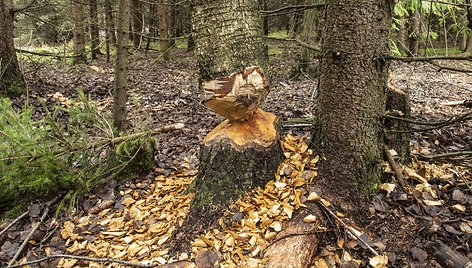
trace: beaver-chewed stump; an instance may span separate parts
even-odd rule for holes
[[[257,107],[268,93],[268,84],[259,67],[250,67],[241,72],[203,83],[202,85],[207,97],[202,102],[215,112],[227,118],[207,135],[200,146],[200,165],[198,174],[190,190],[195,193],[187,218],[176,233],[177,240],[190,242],[195,236],[214,224],[228,207],[230,203],[246,191],[259,186],[263,187],[269,180],[273,179],[279,164],[283,158],[277,126],[277,117],[273,114],[262,110]]]

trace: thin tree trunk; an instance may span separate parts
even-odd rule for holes
[[[466,0],[466,4],[470,5],[469,6],[467,9],[467,20],[468,24],[467,28],[467,36],[466,43],[465,52],[472,52],[472,6],[470,6],[472,1],[470,0]]]
[[[412,56],[417,56],[419,52],[419,43],[421,31],[420,24],[421,20],[419,11],[417,10],[416,10],[410,15],[409,20],[409,55]]]
[[[187,52],[193,51],[195,47],[194,36],[193,29],[193,25],[191,16],[193,12],[193,1],[190,1],[188,9],[189,9],[189,15],[190,15],[188,19],[188,32],[189,34],[187,42]]]
[[[74,20],[73,36],[74,42],[74,50],[76,55],[79,55],[73,59],[75,59],[74,64],[86,63],[85,40],[84,14],[83,9],[83,4],[82,0],[71,0],[72,4],[72,12]]]
[[[397,36],[397,46],[398,50],[402,53],[406,53],[408,51],[407,34],[406,20],[402,17],[400,17],[397,19],[401,22],[396,26],[398,27]]]
[[[91,0],[89,1],[90,13],[90,23],[91,45],[92,59],[96,59],[98,55],[102,53],[100,53],[99,42],[100,42],[99,37],[98,13],[98,5],[97,0]]]
[[[132,4],[132,14],[133,20],[132,18],[133,26],[133,33],[134,31],[133,40],[133,44],[136,49],[140,48],[141,40],[141,36],[143,31],[142,22],[142,14],[139,2],[139,0],[131,0]]]
[[[129,5],[129,0],[118,0],[118,25],[117,46],[117,50],[115,70],[114,92],[113,113],[114,126],[118,129],[121,130],[125,129],[126,125],[126,112],[127,92],[126,92],[128,76],[128,53],[127,49],[128,37],[127,31],[129,24],[129,14],[130,10]]]
[[[14,46],[13,32],[14,26],[13,21],[14,21],[12,9],[13,1],[11,0],[0,0],[0,73],[0,95],[17,95],[23,93],[25,88],[25,83],[21,72],[19,66]]]
[[[366,194],[373,191],[382,174],[381,170],[383,138],[383,118],[386,102],[386,83],[388,67],[383,58],[389,51],[389,35],[391,24],[391,1],[375,0],[334,0],[326,2],[326,15],[324,23],[330,27],[324,27],[318,94],[315,107],[317,116],[314,127],[313,143],[324,160],[320,163],[317,181],[324,197],[331,200],[360,218],[367,210]]]
[[[321,27],[320,23],[321,15],[321,11],[317,9],[309,9],[304,11],[303,22],[303,29],[301,35],[301,40],[309,44],[317,44],[320,39],[320,32]],[[299,65],[299,70],[303,72],[308,72],[311,76],[315,76],[315,69],[310,69],[310,62],[313,58],[314,54],[312,50],[306,48],[302,48],[301,58]],[[314,4],[319,3],[319,0],[306,0],[304,4]]]
[[[107,29],[108,33],[110,36],[110,41],[113,46],[116,46],[116,38],[114,22],[113,17],[113,13],[112,4],[111,0],[105,0],[105,5],[106,13],[105,11]]]
[[[168,61],[170,57],[170,53],[169,51],[171,47],[171,14],[170,4],[168,0],[161,0],[159,8],[159,24],[160,50],[163,54],[163,58]]]

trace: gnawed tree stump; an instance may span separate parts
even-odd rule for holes
[[[190,207],[190,211],[184,223],[176,234],[177,240],[188,241],[216,222],[228,207],[230,203],[246,191],[265,184],[274,177],[279,164],[283,158],[277,126],[277,118],[274,114],[258,109],[259,105],[267,95],[269,91],[269,85],[260,67],[248,67],[244,71],[200,83],[204,93],[202,103],[217,113],[227,118],[207,135],[200,146],[200,165],[198,174],[191,188],[195,195]],[[183,249],[176,245],[178,250]]]
[[[324,226],[326,219],[324,215],[317,205],[313,203],[308,203],[308,209],[303,208],[295,212],[292,219],[287,224],[282,231],[277,235],[275,241],[267,249],[264,255],[268,260],[265,267],[278,268],[302,268],[311,267],[312,262],[316,254],[320,238],[319,233],[320,227]],[[304,222],[304,218],[310,214],[316,217],[318,221],[309,223]]]

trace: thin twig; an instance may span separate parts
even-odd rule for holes
[[[472,156],[472,151],[457,151],[455,152],[445,153],[433,155],[427,155],[419,154],[418,157],[421,160],[435,160],[445,158],[457,157],[466,156]]]
[[[333,212],[326,206],[320,201],[317,201],[318,204],[334,218],[350,233],[358,240],[363,244],[376,256],[380,255],[366,242],[358,235],[350,229],[352,227],[350,227],[345,223]]]
[[[29,211],[25,212],[19,216],[15,219],[0,232],[0,237],[6,232],[19,221],[28,215]]]
[[[383,57],[388,60],[394,60],[408,62],[429,62],[433,60],[472,60],[472,56],[471,55],[463,56],[457,55],[459,56],[434,56],[414,57],[409,57],[399,56],[387,55]]]
[[[30,261],[25,262],[20,264],[8,266],[11,268],[23,267],[24,266],[40,263],[52,259],[63,258],[81,260],[86,261],[101,262],[116,263],[128,266],[135,267],[156,267],[160,265],[150,264],[145,264],[133,262],[125,261],[117,259],[109,258],[94,258],[90,257],[78,256],[63,254],[56,254],[54,255],[50,255],[36,260]]]
[[[391,167],[394,172],[395,177],[400,184],[404,190],[407,190],[407,184],[406,184],[401,171],[400,172],[400,168],[393,158],[392,154],[389,151],[386,145],[384,144],[383,148],[384,154]]]
[[[467,120],[472,119],[472,117],[470,118],[468,117],[472,115],[472,112],[468,112],[463,114],[459,116],[454,116],[448,119],[443,121],[429,122],[421,121],[403,117],[387,114],[385,116],[386,118],[398,120],[418,125],[435,126],[444,126],[458,122],[466,121]]]
[[[39,222],[36,223],[32,229],[19,248],[12,259],[11,259],[7,268],[12,267],[13,263],[15,263],[19,257],[29,241],[32,237],[36,231],[45,219],[49,212],[51,206],[56,202],[62,197],[62,195],[58,195],[52,200],[47,203]]]

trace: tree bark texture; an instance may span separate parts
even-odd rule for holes
[[[418,10],[416,10],[410,15],[409,20],[409,56],[417,56],[419,52],[419,43],[421,31],[421,18],[420,14]]]
[[[334,0],[327,2],[325,22],[323,33],[322,54],[320,70],[319,91],[316,101],[315,112],[316,116],[313,139],[316,148],[324,160],[320,163],[318,183],[324,195],[354,213],[366,210],[365,194],[374,188],[381,176],[381,168],[383,137],[383,115],[385,110],[388,67],[383,58],[389,51],[389,33],[391,25],[391,1],[377,0]]]
[[[109,35],[110,41],[112,45],[116,46],[116,41],[115,26],[113,16],[113,11],[112,4],[111,0],[105,0],[105,11],[107,30],[107,35]]]
[[[301,35],[301,40],[308,44],[314,45],[318,43],[320,39],[321,31],[321,21],[322,11],[318,9],[309,9],[304,11],[303,22],[303,29]],[[302,48],[300,63],[299,67],[301,71],[307,73],[313,77],[316,76],[316,72],[317,68],[310,68],[310,63],[313,59],[315,55],[314,51],[306,48]],[[306,0],[305,3],[306,5],[319,3],[319,0]]]
[[[84,13],[83,10],[84,6],[82,0],[72,0],[72,12],[74,20],[73,36],[74,42],[74,50],[76,55],[74,64],[86,63],[85,39]]]
[[[22,74],[20,70],[14,46],[13,33],[14,24],[13,23],[14,19],[12,10],[13,8],[13,4],[12,0],[0,0],[0,95],[5,95],[20,94],[24,91],[25,85]]]
[[[406,20],[405,21],[404,17],[398,17],[398,20],[401,22],[397,25],[398,29],[397,34],[397,38],[396,42],[398,50],[403,53],[406,53],[408,49],[407,36]]]
[[[133,32],[134,32],[133,37],[133,44],[136,49],[140,48],[141,40],[141,36],[143,31],[142,20],[142,15],[141,6],[139,2],[139,0],[131,0],[132,6],[132,12]]]
[[[90,14],[90,27],[91,41],[91,45],[92,59],[97,59],[97,55],[100,54],[99,41],[100,43],[99,36],[98,14],[98,5],[97,0],[90,0],[89,2]]]
[[[228,1],[218,0],[214,1],[204,0],[195,0],[193,16],[197,62],[201,80],[210,80],[216,77],[225,76],[234,72],[241,71],[250,66],[261,66],[264,70],[267,65],[267,59],[264,52],[265,46],[262,36],[263,31],[262,26],[262,21],[258,9],[257,0],[251,0]]]
[[[172,45],[171,34],[171,5],[170,1],[166,0],[161,0],[159,8],[159,34],[160,40],[159,44],[165,60],[169,60],[170,56],[169,51]]]
[[[127,92],[126,92],[128,76],[128,53],[127,49],[128,39],[127,31],[129,23],[129,19],[130,7],[129,0],[118,0],[118,21],[117,50],[115,69],[115,73],[113,101],[113,115],[114,125],[117,129],[122,130],[126,127],[126,112]]]
[[[405,164],[409,164],[411,160],[411,155],[410,142],[411,138],[409,132],[411,128],[408,122],[397,120],[389,119],[385,119],[385,128],[387,132],[385,139],[385,141],[388,147],[395,150],[397,152],[400,163]],[[390,112],[397,112],[401,114],[406,118],[410,118],[411,116],[410,102],[409,97],[407,92],[401,93],[394,91],[389,90],[387,94],[387,104],[386,109]],[[401,132],[394,132],[399,131]]]
[[[466,4],[470,5],[469,6],[467,9],[467,22],[468,22],[466,30],[467,30],[467,37],[466,41],[465,52],[472,52],[472,6],[470,6],[472,1],[468,0],[466,0]]]
[[[202,103],[227,119],[210,132],[201,144],[199,171],[192,188],[195,193],[187,218],[177,233],[174,248],[179,249],[186,246],[182,241],[189,241],[196,235],[215,223],[232,201],[248,190],[263,185],[273,178],[279,164],[283,157],[277,127],[277,118],[274,114],[262,111],[258,106],[268,93],[269,85],[260,65],[265,65],[266,61],[263,54],[262,23],[258,10],[257,0],[196,0],[194,4],[193,20],[197,58],[200,74],[200,84]]]

